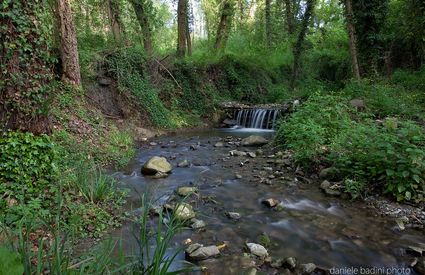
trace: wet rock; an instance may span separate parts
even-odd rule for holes
[[[332,185],[329,181],[326,180],[321,183],[320,187],[325,193],[326,194],[330,196],[339,196],[341,195],[341,191],[339,190],[339,186],[336,184]]]
[[[402,217],[396,219],[396,222],[399,229],[401,231],[405,230],[405,223],[408,223],[409,221],[409,220],[406,216],[402,216]]]
[[[172,169],[172,167],[170,163],[163,157],[161,157],[155,156],[148,160],[143,166],[141,170],[142,174],[147,175],[154,175],[158,173],[159,172],[166,174],[170,173]]]
[[[215,245],[204,247],[203,245],[199,244],[196,243],[189,246],[186,250],[186,255],[189,260],[195,261],[199,261],[218,256],[220,253],[219,249]]]
[[[257,149],[256,152],[257,155],[263,155],[264,153],[265,152],[261,149]]]
[[[249,269],[245,272],[242,274],[247,275],[256,275],[257,273],[257,269],[255,268],[251,268]]]
[[[280,202],[279,200],[272,198],[268,198],[270,199],[266,199],[262,201],[262,205],[263,204],[271,208],[276,207]]]
[[[157,172],[153,177],[155,179],[159,179],[168,177],[168,174],[166,173],[161,172]]]
[[[278,260],[273,260],[270,265],[271,267],[276,268],[277,268],[277,269],[282,267],[283,265],[283,259],[276,259]]]
[[[199,149],[200,147],[200,145],[198,144],[194,145],[192,145],[190,146],[190,150],[193,150],[194,151]]]
[[[224,143],[222,142],[219,142],[215,143],[214,147],[224,147]]]
[[[425,257],[422,257],[418,259],[417,260],[413,267],[415,271],[419,274],[425,274]]]
[[[267,141],[264,137],[252,135],[248,137],[243,139],[241,143],[243,147],[244,146],[260,146],[264,145],[268,143],[268,139]]]
[[[195,213],[191,205],[186,203],[181,203],[176,207],[174,211],[174,217],[175,215],[176,219],[183,220],[187,220],[191,219],[195,217]]]
[[[186,187],[182,187],[178,188],[177,193],[179,195],[185,197],[191,194],[198,192],[198,188],[197,187],[193,187],[185,186]]]
[[[178,167],[183,168],[189,167],[190,165],[189,161],[185,159],[185,160],[182,161],[177,164]]]
[[[150,142],[149,145],[152,146],[156,146],[159,145],[155,142]]]
[[[289,258],[286,258],[283,262],[282,266],[291,270],[295,270],[295,269],[297,266],[297,262],[296,258],[292,257],[287,257]]]
[[[305,264],[301,264],[299,267],[300,274],[305,275],[307,275],[313,273],[316,268],[316,265],[312,263],[309,263]]]
[[[247,154],[246,152],[235,150],[233,150],[228,153],[232,156],[246,156]]]
[[[273,170],[273,168],[271,167],[263,167],[263,170],[272,172]]]
[[[253,152],[248,152],[247,155],[252,158],[256,158],[256,154]]]
[[[206,224],[203,220],[193,219],[190,221],[192,222],[191,227],[194,229],[198,229],[202,228],[206,226]]]
[[[226,216],[231,219],[235,220],[239,220],[241,217],[241,215],[239,213],[235,212],[226,212]]]
[[[411,255],[424,256],[425,254],[425,244],[423,244],[419,243],[415,245],[411,245],[406,249],[408,253],[413,254]]]
[[[236,120],[226,119],[222,122],[222,123],[226,125],[228,127],[234,126],[237,125],[237,121]]]
[[[262,245],[254,243],[247,243],[246,245],[251,254],[252,254],[261,258],[264,258],[268,256],[268,253],[266,249]]]
[[[235,174],[235,178],[238,179],[242,179],[243,178],[242,175],[238,174]]]

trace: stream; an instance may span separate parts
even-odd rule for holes
[[[265,233],[271,241],[267,249],[272,259],[294,257],[301,263],[313,263],[323,270],[330,269],[335,274],[388,274],[372,268],[391,269],[391,274],[420,274],[411,269],[401,269],[409,266],[413,257],[405,252],[408,246],[425,244],[425,234],[419,230],[409,229],[399,231],[394,219],[380,216],[376,211],[363,202],[346,200],[326,196],[319,188],[320,182],[307,180],[295,173],[294,169],[285,168],[282,163],[274,162],[272,154],[278,150],[267,145],[263,148],[264,154],[258,154],[253,158],[246,156],[230,156],[228,151],[235,150],[256,152],[259,147],[237,147],[239,139],[253,134],[264,136],[270,140],[274,131],[259,131],[211,129],[161,137],[146,143],[140,147],[136,158],[122,171],[114,174],[130,192],[126,207],[128,211],[136,211],[140,206],[140,195],[147,191],[161,203],[174,196],[177,188],[183,186],[195,186],[199,188],[199,196],[188,201],[193,207],[196,213],[196,218],[205,221],[206,227],[199,229],[186,228],[174,238],[175,247],[182,246],[183,241],[188,238],[203,245],[216,245],[227,241],[227,247],[222,251],[220,256],[197,263],[197,265],[207,267],[203,273],[196,268],[189,274],[242,274],[254,266],[259,266],[258,259],[244,255],[245,242],[259,243],[259,237]],[[141,166],[153,156],[164,156],[173,166],[172,172],[167,178],[157,179],[141,175]],[[122,237],[124,250],[135,249],[135,240],[131,231],[135,227],[130,223],[124,223],[123,227],[113,232],[114,236]],[[276,211],[262,204],[262,199],[273,198],[279,200],[282,210]],[[258,271],[262,274],[285,274],[265,263]],[[240,220],[232,220],[225,215],[226,211],[237,212],[241,215]],[[178,256],[174,268],[181,266],[185,256],[183,251]],[[183,168],[176,165],[183,160],[188,160],[191,166]],[[364,268],[364,273],[350,273],[350,268]],[[222,142],[224,147],[215,147],[216,142]],[[241,174],[241,178],[234,175]]]

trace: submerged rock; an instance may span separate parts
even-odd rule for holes
[[[177,193],[179,195],[184,197],[190,195],[190,194],[198,192],[198,188],[197,187],[193,187],[185,186],[186,187],[182,187],[178,188]]]
[[[235,175],[236,180],[237,179],[242,179],[243,178],[242,175],[241,175],[237,173]]]
[[[220,252],[217,246],[214,245],[205,247],[200,244],[196,243],[191,245],[185,250],[186,253],[186,257],[190,260],[195,261],[199,261],[218,256]]]
[[[261,258],[264,258],[268,256],[268,253],[266,249],[262,245],[254,243],[247,243],[246,245],[251,254],[252,254]]]
[[[278,205],[280,202],[279,200],[272,198],[268,198],[270,199],[266,199],[262,201],[262,205],[263,204],[271,208],[272,208]]]
[[[224,147],[224,143],[222,142],[219,142],[215,143],[214,147]]]
[[[180,203],[174,210],[174,217],[175,215],[176,219],[183,220],[187,220],[191,219],[195,217],[195,213],[191,205],[186,203]]]
[[[206,226],[206,224],[203,220],[193,219],[190,221],[194,223],[191,224],[191,227],[194,229],[198,229],[202,228]]]
[[[147,175],[154,175],[158,173],[159,172],[166,174],[167,174],[171,173],[172,167],[170,163],[163,157],[154,156],[146,162],[143,166],[141,170],[142,174]]]
[[[248,137],[243,139],[241,142],[242,146],[260,146],[264,145],[268,143],[268,140],[263,137],[259,136],[252,135]]]

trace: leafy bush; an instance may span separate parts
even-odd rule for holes
[[[330,95],[314,95],[295,113],[280,125],[277,135],[277,142],[294,151],[295,160],[305,165],[320,162],[333,167],[338,171],[338,180],[344,180],[344,189],[354,197],[359,197],[367,189],[374,189],[393,195],[398,201],[405,200],[411,200],[420,201],[424,199],[425,191],[425,134],[424,129],[413,122],[390,118],[385,119],[380,126],[377,121],[371,120],[369,115],[357,113],[348,107],[346,98]]]
[[[0,205],[0,210],[4,211],[6,208],[8,212],[19,212],[23,214],[21,210],[24,205],[30,206],[36,209],[40,209],[42,205],[48,204],[48,199],[54,190],[49,183],[56,178],[56,168],[55,164],[56,154],[54,147],[49,137],[45,135],[35,136],[31,133],[13,132],[6,132],[0,138],[0,192],[2,199]]]
[[[334,139],[344,130],[350,128],[352,123],[348,111],[347,101],[345,98],[333,95],[325,95],[315,94],[305,103],[301,106],[300,110],[292,114],[289,119],[280,125],[277,134],[277,141],[282,144],[295,151],[295,157],[297,161],[302,163],[307,164],[317,156],[327,151],[327,146],[331,144]]]

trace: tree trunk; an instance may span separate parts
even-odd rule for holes
[[[147,13],[144,6],[148,0],[141,1],[139,0],[132,0],[131,2],[133,6],[135,11],[136,17],[141,27],[142,31],[142,37],[145,51],[148,56],[152,56],[153,52],[153,47],[151,33],[150,24]]]
[[[187,21],[186,24],[186,36],[187,52],[190,57],[192,54],[192,45],[191,34],[189,26],[189,21]]]
[[[178,2],[177,17],[177,22],[178,26],[177,27],[178,31],[177,50],[177,56],[182,57],[184,57],[186,53],[187,43],[189,42],[190,44],[190,37],[187,37],[188,33],[188,15],[187,17],[188,9],[188,0],[179,0]]]
[[[352,70],[353,74],[356,79],[360,79],[360,72],[358,60],[356,41],[355,28],[353,24],[353,17],[352,0],[345,0],[345,6],[346,16],[347,26],[349,38],[349,46],[351,55],[352,63]]]
[[[120,8],[119,3],[115,0],[107,0],[108,13],[110,22],[111,30],[114,38],[117,42],[121,41],[123,28],[121,19],[120,14]]]
[[[272,46],[271,45],[271,0],[265,0],[265,24],[266,42],[268,47]]]
[[[55,4],[55,15],[57,22],[58,29],[60,38],[60,52],[62,64],[62,79],[65,81],[77,86],[81,84],[81,79],[79,61],[77,42],[76,36],[76,32],[69,0],[56,0]]]
[[[301,24],[301,28],[295,45],[293,51],[294,60],[293,67],[292,77],[290,83],[290,90],[293,91],[295,87],[296,81],[297,81],[300,69],[301,58],[302,50],[306,34],[308,29],[309,23],[314,11],[315,1],[316,0],[307,0],[307,4],[306,9],[303,16]]]
[[[287,26],[287,30],[290,35],[292,35],[294,32],[294,16],[292,10],[291,4],[291,0],[284,0],[285,4],[286,20]]]
[[[232,21],[232,19],[234,11],[234,4],[233,0],[226,0],[224,1],[221,14],[221,18],[218,26],[217,31],[216,39],[214,47],[215,50],[222,50],[225,48],[230,33]]]

